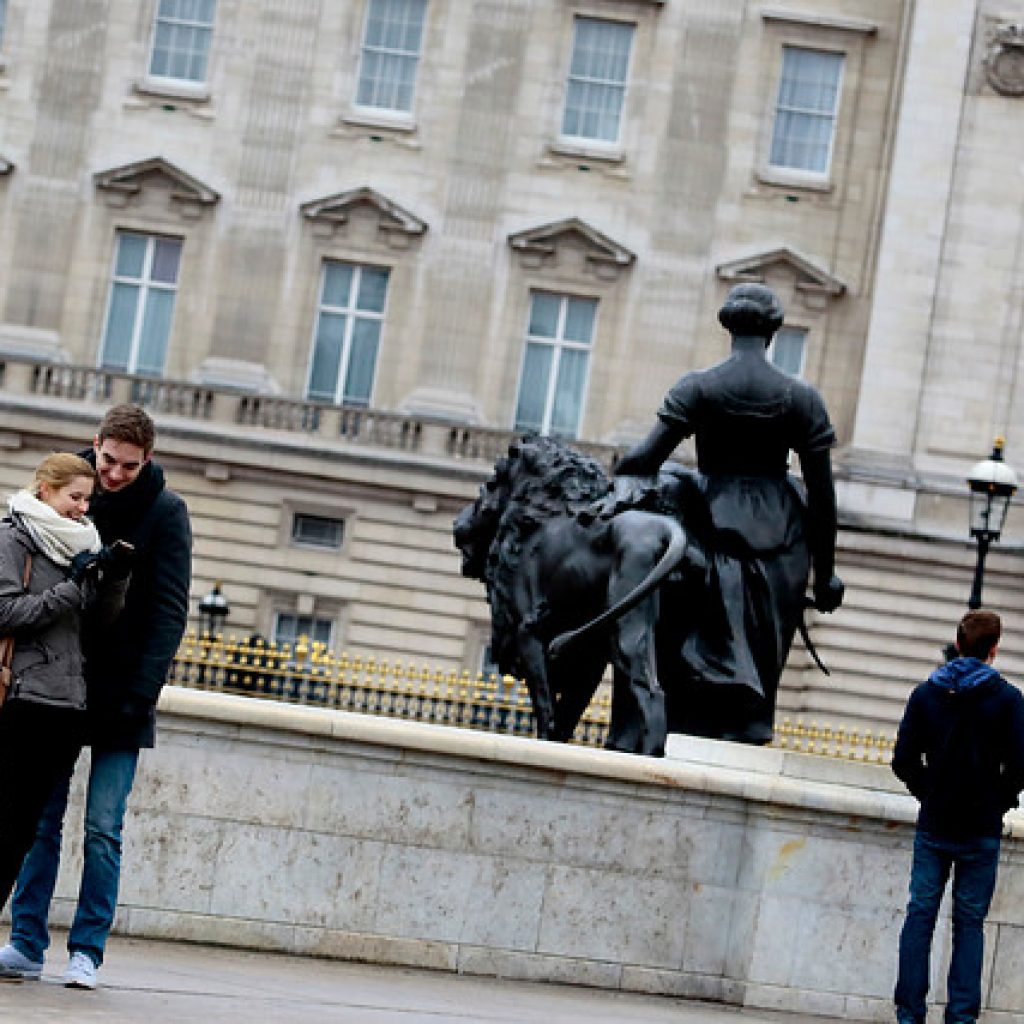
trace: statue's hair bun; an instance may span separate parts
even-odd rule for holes
[[[743,283],[732,288],[718,314],[719,322],[731,333],[771,337],[784,322],[784,311],[775,293],[765,285],[754,283]]]

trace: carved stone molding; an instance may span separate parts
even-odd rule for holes
[[[990,43],[983,63],[987,80],[994,90],[1001,95],[1017,97],[1024,96],[1024,24],[1006,24],[996,30]]]
[[[108,205],[121,208],[129,206],[145,189],[155,187],[168,190],[170,204],[182,216],[191,219],[200,216],[204,209],[218,203],[219,193],[162,157],[153,157],[147,159],[97,172],[94,176],[96,187],[104,192]]]
[[[744,257],[719,264],[716,268],[717,275],[721,280],[737,283],[747,281],[763,283],[768,269],[780,265],[785,266],[793,276],[795,289],[809,308],[819,310],[825,308],[828,301],[844,294],[847,288],[845,283],[812,259],[785,246],[781,246],[756,252]]]
[[[407,248],[411,240],[421,237],[427,230],[427,223],[374,189],[365,186],[303,203],[299,206],[303,217],[310,221],[317,235],[327,238],[331,237],[348,224],[352,210],[358,207],[368,207],[378,214],[378,229],[392,248]]]
[[[556,263],[559,244],[574,235],[582,244],[587,265],[597,276],[606,279],[615,279],[620,271],[632,265],[637,258],[633,252],[578,218],[573,217],[509,235],[508,240],[511,248],[519,254],[523,266],[533,270]]]

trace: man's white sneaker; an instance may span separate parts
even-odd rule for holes
[[[71,955],[68,967],[63,976],[64,986],[72,988],[95,989],[97,985],[97,967],[88,955],[79,951],[75,951]]]
[[[27,957],[10,943],[0,948],[0,977],[9,980],[14,976],[30,980],[36,980],[40,978],[44,962],[36,962]]]

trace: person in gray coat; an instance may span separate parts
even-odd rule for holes
[[[31,485],[9,499],[9,516],[0,522],[0,635],[15,637],[10,687],[0,708],[0,884],[0,909],[8,902],[24,857],[34,840],[38,822],[55,785],[72,770],[84,738],[86,690],[81,633],[93,623],[110,622],[122,609],[129,578],[129,553],[102,547],[97,529],[85,515],[97,480],[94,468],[78,455],[58,453],[47,456],[36,470]]]

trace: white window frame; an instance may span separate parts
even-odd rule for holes
[[[194,92],[199,96],[207,96],[211,60],[213,51],[213,38],[217,12],[217,0],[213,0],[213,10],[210,22],[161,15],[161,0],[155,0],[155,8],[150,38],[149,55],[145,82],[158,87],[165,86],[188,93]],[[162,22],[167,24],[184,25],[188,27],[201,29],[207,32],[207,44],[204,74],[202,79],[161,74],[152,70],[156,53],[156,43],[158,28]]]
[[[807,351],[808,331],[805,327],[784,325],[774,335],[767,351],[767,359],[777,368],[790,375],[799,378],[803,378],[807,360]],[[800,343],[800,365],[794,374],[776,361],[776,343],[780,335],[791,336],[798,336]]]
[[[558,138],[560,142],[576,146],[616,151],[620,149],[622,142],[627,98],[636,48],[636,41],[638,25],[634,22],[590,15],[579,14],[574,16],[568,63],[564,80],[564,96],[561,108]],[[611,80],[583,79],[573,75],[572,69],[578,38],[579,25],[584,22],[602,22],[617,25],[630,30],[629,51],[625,76],[621,82]],[[565,122],[569,104],[570,86],[575,79],[588,84],[620,89],[620,101],[617,118],[617,137],[612,140],[591,136],[565,133]]]
[[[150,291],[171,292],[175,298],[164,344],[160,375],[164,372],[172,333],[184,250],[184,240],[174,236],[156,234],[138,230],[124,229],[116,232],[112,266],[98,359],[98,367],[131,374],[137,374],[143,326]],[[134,320],[127,364],[124,368],[111,366],[105,359],[109,327],[109,322],[116,284],[132,285],[138,289]],[[137,278],[117,274],[117,265],[121,242],[127,236],[146,238],[146,251],[144,256],[142,277]],[[178,243],[179,249],[177,273],[173,284],[153,281],[151,277],[155,249],[157,241],[173,241]]]
[[[376,45],[370,46],[367,37],[369,32],[371,11],[375,4],[388,2],[386,0],[367,0],[360,49],[360,54],[353,97],[353,109],[364,115],[411,122],[415,113],[417,90],[429,9],[429,0],[423,0],[422,5],[423,16],[420,31],[419,49],[415,51],[403,50],[392,50]],[[400,58],[412,62],[414,66],[409,107],[383,106],[358,102],[369,52],[376,53]]]
[[[369,394],[366,399],[366,407],[370,407],[376,385],[383,341],[384,326],[391,287],[391,267],[367,263],[359,263],[331,258],[324,260],[321,267],[320,281],[306,376],[305,396],[310,401],[327,401],[321,398],[314,398],[310,396],[321,314],[325,312],[346,316],[345,331],[338,371],[331,403],[336,404],[345,404],[344,391],[351,360],[353,335],[357,319],[375,320],[380,323],[377,350],[375,357]],[[383,309],[379,312],[360,310],[353,304],[357,299],[360,288],[361,276],[364,269],[386,271],[388,278]],[[334,264],[350,266],[354,272],[349,297],[350,305],[345,307],[326,305],[323,300],[328,267]]]
[[[770,174],[779,175],[810,182],[824,183],[830,180],[842,106],[843,92],[846,74],[847,56],[845,51],[831,48],[786,42],[781,47],[778,64],[778,78],[769,135],[767,142],[766,165]],[[838,58],[838,68],[834,105],[830,112],[783,107],[782,94],[787,58],[787,51],[823,54]],[[772,158],[780,122],[780,113],[795,113],[819,119],[828,119],[831,127],[827,154],[824,168],[820,170],[773,162]]]
[[[571,435],[566,435],[567,439],[578,439],[587,401],[594,343],[597,331],[599,299],[593,296],[580,295],[537,288],[531,289],[526,334],[513,413],[513,430],[528,429],[519,426],[517,422],[518,408],[523,385],[528,353],[531,345],[547,346],[554,350],[547,383],[542,420],[539,432],[544,435],[550,435],[556,391],[562,354],[563,350],[584,351],[588,357],[579,402],[579,415]],[[558,321],[555,338],[530,334],[529,327],[535,297],[541,293],[559,298]],[[595,306],[590,340],[585,343],[564,338],[568,307],[571,300],[592,302]]]

